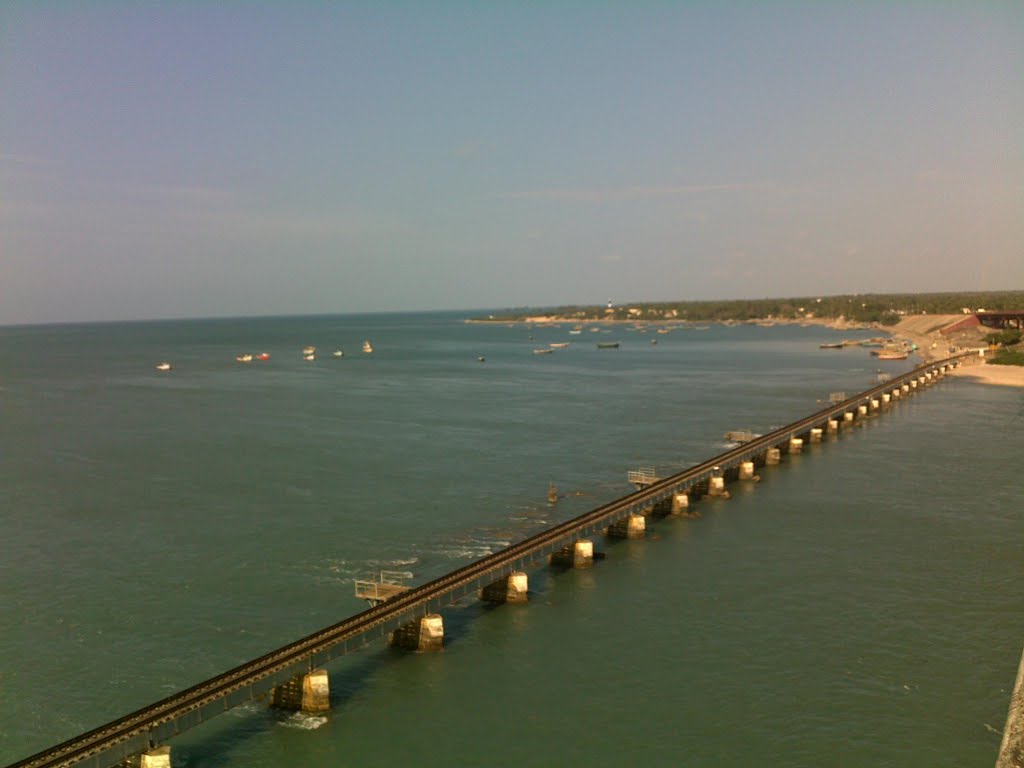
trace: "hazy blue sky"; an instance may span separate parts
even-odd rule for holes
[[[47,3],[0,3],[0,323],[532,305],[899,291],[1024,288],[1024,3],[650,2]]]

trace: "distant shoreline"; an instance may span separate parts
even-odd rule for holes
[[[756,325],[764,327],[779,325],[823,326],[839,330],[882,330],[887,332],[895,326],[883,326],[879,324],[847,320],[843,318],[820,318],[816,317],[779,319],[773,318],[738,320],[659,318],[645,319],[605,318],[595,318],[591,319],[551,315],[540,315],[515,318],[467,318],[464,322],[473,324],[532,325],[625,325],[692,326],[696,324],[741,325]]]
[[[779,319],[773,318],[738,320],[729,320],[662,318],[651,319],[597,318],[592,319],[554,315],[533,315],[515,318],[467,318],[465,323],[496,324],[514,326],[596,325],[601,326],[689,326],[711,324],[735,326],[742,325],[755,325],[765,327],[781,325],[819,326],[837,330],[872,330],[908,340],[917,345],[917,354],[926,361],[940,359],[947,356],[950,345],[975,346],[943,337],[939,330],[960,319],[963,315],[910,315],[903,317],[894,325],[849,321],[844,318],[812,317]],[[980,383],[1001,386],[1024,387],[1024,366],[989,365],[978,356],[978,362],[967,359],[967,364],[954,369],[953,375],[970,378]]]

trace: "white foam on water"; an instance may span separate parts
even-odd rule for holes
[[[280,721],[281,726],[304,730],[313,730],[319,728],[327,722],[328,718],[325,716],[318,716],[302,712],[296,712]]]

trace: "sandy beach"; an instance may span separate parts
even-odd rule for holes
[[[980,364],[959,367],[950,372],[950,375],[972,378],[982,383],[1004,386],[1024,387],[1024,366],[1016,366]]]

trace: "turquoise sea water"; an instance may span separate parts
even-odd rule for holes
[[[10,763],[361,610],[351,579],[378,568],[410,570],[419,583],[629,491],[625,472],[642,464],[677,470],[722,451],[727,429],[767,430],[809,413],[833,391],[855,392],[872,384],[878,369],[905,371],[913,361],[880,363],[861,349],[819,350],[817,344],[854,335],[815,327],[715,326],[660,335],[618,327],[600,332],[469,323],[456,314],[408,314],[0,328],[0,764]],[[374,644],[331,667],[333,710],[323,719],[244,706],[172,742],[176,766],[573,765],[983,766],[993,763],[1024,635],[1022,563],[1021,392],[956,380],[946,381],[848,433],[762,472],[762,483],[734,486],[731,501],[699,504],[702,519],[657,521],[644,541],[603,543],[608,558],[586,572],[531,571],[531,604],[490,610],[469,602],[446,612],[447,647],[439,655],[404,655]],[[549,480],[570,496],[549,508],[545,499]],[[235,354],[270,352],[265,363],[237,364]],[[530,351],[563,340],[572,345],[540,357]],[[315,363],[301,359],[306,344],[320,348]],[[597,341],[621,340],[619,350],[597,350]],[[175,365],[167,374],[152,368],[163,359]]]

